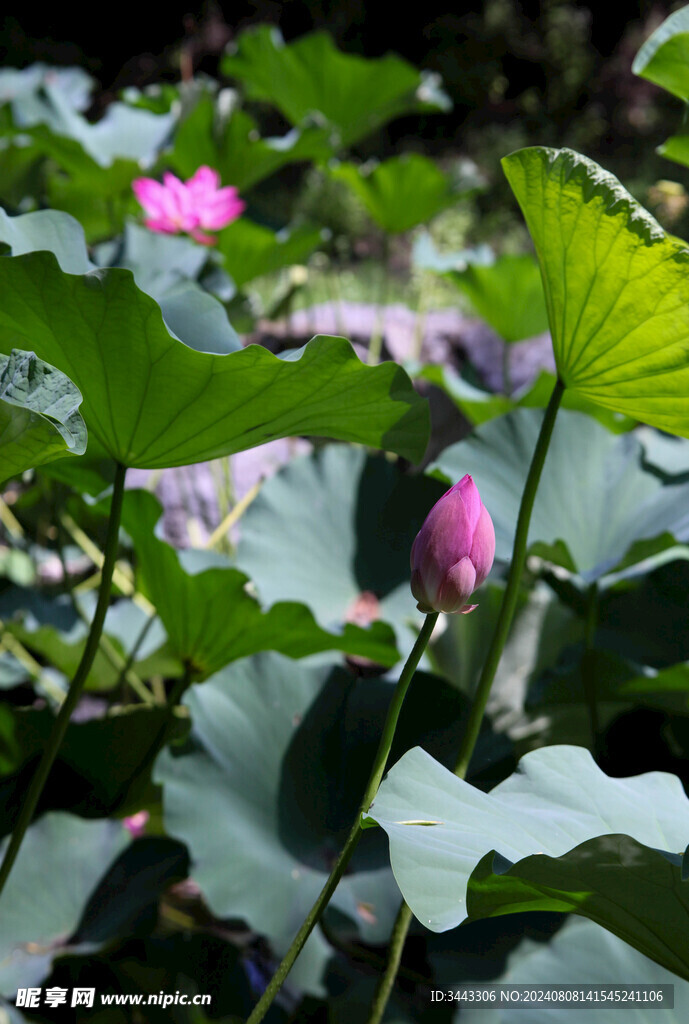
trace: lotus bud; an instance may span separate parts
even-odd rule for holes
[[[495,534],[491,518],[470,475],[466,475],[440,498],[430,511],[414,541],[411,552],[411,589],[421,612],[468,613],[477,606],[466,604],[471,595],[485,580],[493,563],[495,552]]]

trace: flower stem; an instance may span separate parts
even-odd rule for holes
[[[66,696],[57,715],[48,742],[32,780],[0,867],[0,894],[5,886],[27,830],[31,822],[52,766],[74,710],[81,695],[98,649],[110,597],[112,578],[116,560],[126,470],[125,466],[118,464],[115,475],[98,600],[95,612],[82,656]]]
[[[258,1003],[248,1019],[246,1024],[259,1024],[263,1019],[312,931],[328,904],[357,846],[361,833],[361,815],[367,812],[376,794],[385,771],[402,705],[412,678],[433,631],[438,615],[437,611],[427,615],[422,627],[397,683],[388,711],[371,772],[359,810],[344,846],[322,890]]]
[[[529,528],[532,511],[555,420],[561,401],[565,386],[558,378],[553,390],[544,416],[524,487],[516,528],[510,569],[490,650],[481,674],[460,746],[455,772],[461,779],[465,777],[479,734],[488,699],[517,605],[522,574],[526,558]],[[367,1024],[377,1024],[381,1021],[397,975],[407,934],[412,920],[412,913],[407,904],[403,902],[393,927],[389,958],[384,975],[381,977]]]
[[[599,597],[598,585],[595,581],[588,588],[585,629],[585,645],[582,666],[583,688],[588,708],[591,736],[592,752],[595,759],[598,755],[600,730],[596,692],[595,665],[595,649],[594,642],[598,619]]]

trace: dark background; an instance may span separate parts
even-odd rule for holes
[[[678,124],[680,106],[630,73],[631,60],[642,41],[679,3],[628,2],[611,5],[576,4],[554,0],[475,0],[454,5],[431,0],[403,7],[387,2],[297,0],[191,4],[187,1],[152,5],[125,3],[93,5],[87,18],[83,7],[27,5],[3,16],[0,31],[0,51],[4,66],[22,67],[36,60],[59,64],[80,64],[97,77],[104,91],[94,104],[93,116],[122,87],[178,78],[182,50],[195,69],[215,73],[222,48],[245,27],[257,22],[278,23],[287,40],[321,27],[330,31],[343,49],[374,57],[392,49],[417,66],[440,72],[455,106],[451,115],[398,121],[374,147],[378,151],[397,148],[406,139],[419,136],[431,152],[462,148],[505,149],[503,138],[507,132],[510,144],[539,143],[576,146],[605,162],[629,163],[629,169]]]

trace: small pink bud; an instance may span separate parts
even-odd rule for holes
[[[422,612],[467,613],[477,606],[466,604],[472,593],[485,581],[493,563],[495,552],[495,536],[492,520],[484,506],[471,476],[466,475],[440,498],[430,511],[414,541],[411,552],[411,590],[418,603],[418,607]]]
[[[130,834],[134,838],[138,838],[144,835],[150,815],[148,810],[142,810],[122,819],[122,823],[124,827]]]

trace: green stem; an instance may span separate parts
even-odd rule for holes
[[[380,362],[385,326],[385,316],[388,296],[390,241],[389,236],[385,234],[383,240],[383,257],[381,261],[382,274],[379,299],[373,331],[369,342],[368,365],[376,365]]]
[[[593,756],[597,758],[600,731],[596,692],[595,667],[595,649],[594,642],[598,619],[599,597],[598,585],[595,581],[590,586],[588,590],[585,629],[585,647],[582,662],[582,669],[583,687],[588,707]]]
[[[54,723],[48,742],[32,780],[0,867],[0,894],[9,876],[27,829],[33,817],[44,787],[73,712],[79,700],[97,652],[110,597],[112,578],[116,560],[126,470],[125,466],[117,464],[114,482],[98,602],[82,656],[67,694]]]
[[[378,984],[368,1020],[368,1024],[379,1024],[382,1020],[397,977],[407,936],[413,917],[411,910],[403,899],[394,923],[391,935],[387,964]]]
[[[551,395],[541,426],[522,495],[513,545],[512,556],[505,589],[490,649],[475,693],[466,728],[461,741],[455,772],[461,778],[465,778],[480,730],[490,692],[517,606],[522,575],[526,559],[530,521],[535,499],[558,410],[566,386],[558,379]]]
[[[529,527],[534,503],[555,420],[561,401],[565,386],[558,378],[545,413],[525,484],[518,517],[508,578],[490,650],[482,671],[460,746],[455,772],[461,779],[465,777],[479,734],[488,699],[517,605],[522,574],[526,558]],[[368,1024],[377,1024],[381,1021],[396,978],[406,938],[413,916],[407,905],[403,902],[393,927],[389,959],[375,996]]]
[[[361,818],[368,810],[376,794],[383,777],[405,695],[423,653],[429,641],[439,614],[434,612],[427,615],[422,627],[397,683],[388,711],[371,772],[359,810],[344,846],[323,888],[261,998],[248,1019],[246,1024],[259,1024],[266,1014],[308,938],[327,906],[357,846],[361,833]]]

